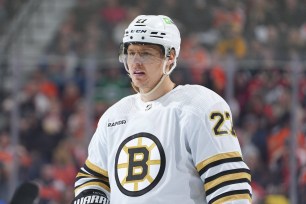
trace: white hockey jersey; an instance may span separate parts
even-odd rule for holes
[[[251,178],[249,169],[243,160],[238,140],[234,130],[229,106],[221,97],[214,92],[204,87],[196,85],[179,86],[155,101],[143,102],[138,94],[126,97],[109,108],[101,118],[96,131],[89,145],[88,159],[77,176],[75,190],[76,195],[86,189],[91,188],[103,190],[110,198],[110,204],[160,204],[171,203],[200,204],[207,203],[211,204],[224,203],[240,204],[245,203],[251,203],[252,191],[250,185]]]

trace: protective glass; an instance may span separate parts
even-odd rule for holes
[[[139,63],[142,64],[151,64],[155,63],[160,62],[163,60],[160,55],[157,55],[148,51],[136,51],[138,52],[132,51],[128,51],[125,57],[126,59],[127,64]]]
[[[158,49],[153,49],[155,48],[144,46],[147,44],[138,44],[138,46],[142,46],[144,47],[132,48],[133,49],[121,47],[120,49],[119,58],[120,62],[126,63],[130,65],[134,63],[149,64],[157,63],[163,61],[165,58]]]

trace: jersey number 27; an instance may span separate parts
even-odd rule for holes
[[[236,133],[233,127],[233,124],[230,113],[226,111],[224,113],[216,111],[210,113],[210,120],[214,121],[214,125],[212,129],[215,135],[216,136],[229,135],[236,136]]]

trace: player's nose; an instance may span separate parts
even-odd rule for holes
[[[141,56],[137,53],[138,54],[135,54],[131,62],[132,62],[133,65],[138,66],[139,66],[143,64],[143,60]]]

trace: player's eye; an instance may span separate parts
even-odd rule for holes
[[[145,51],[146,52],[141,52],[138,54],[142,57],[148,57],[153,56],[153,54],[149,52]]]
[[[133,56],[137,53],[133,51],[129,51],[127,52],[128,56]]]

